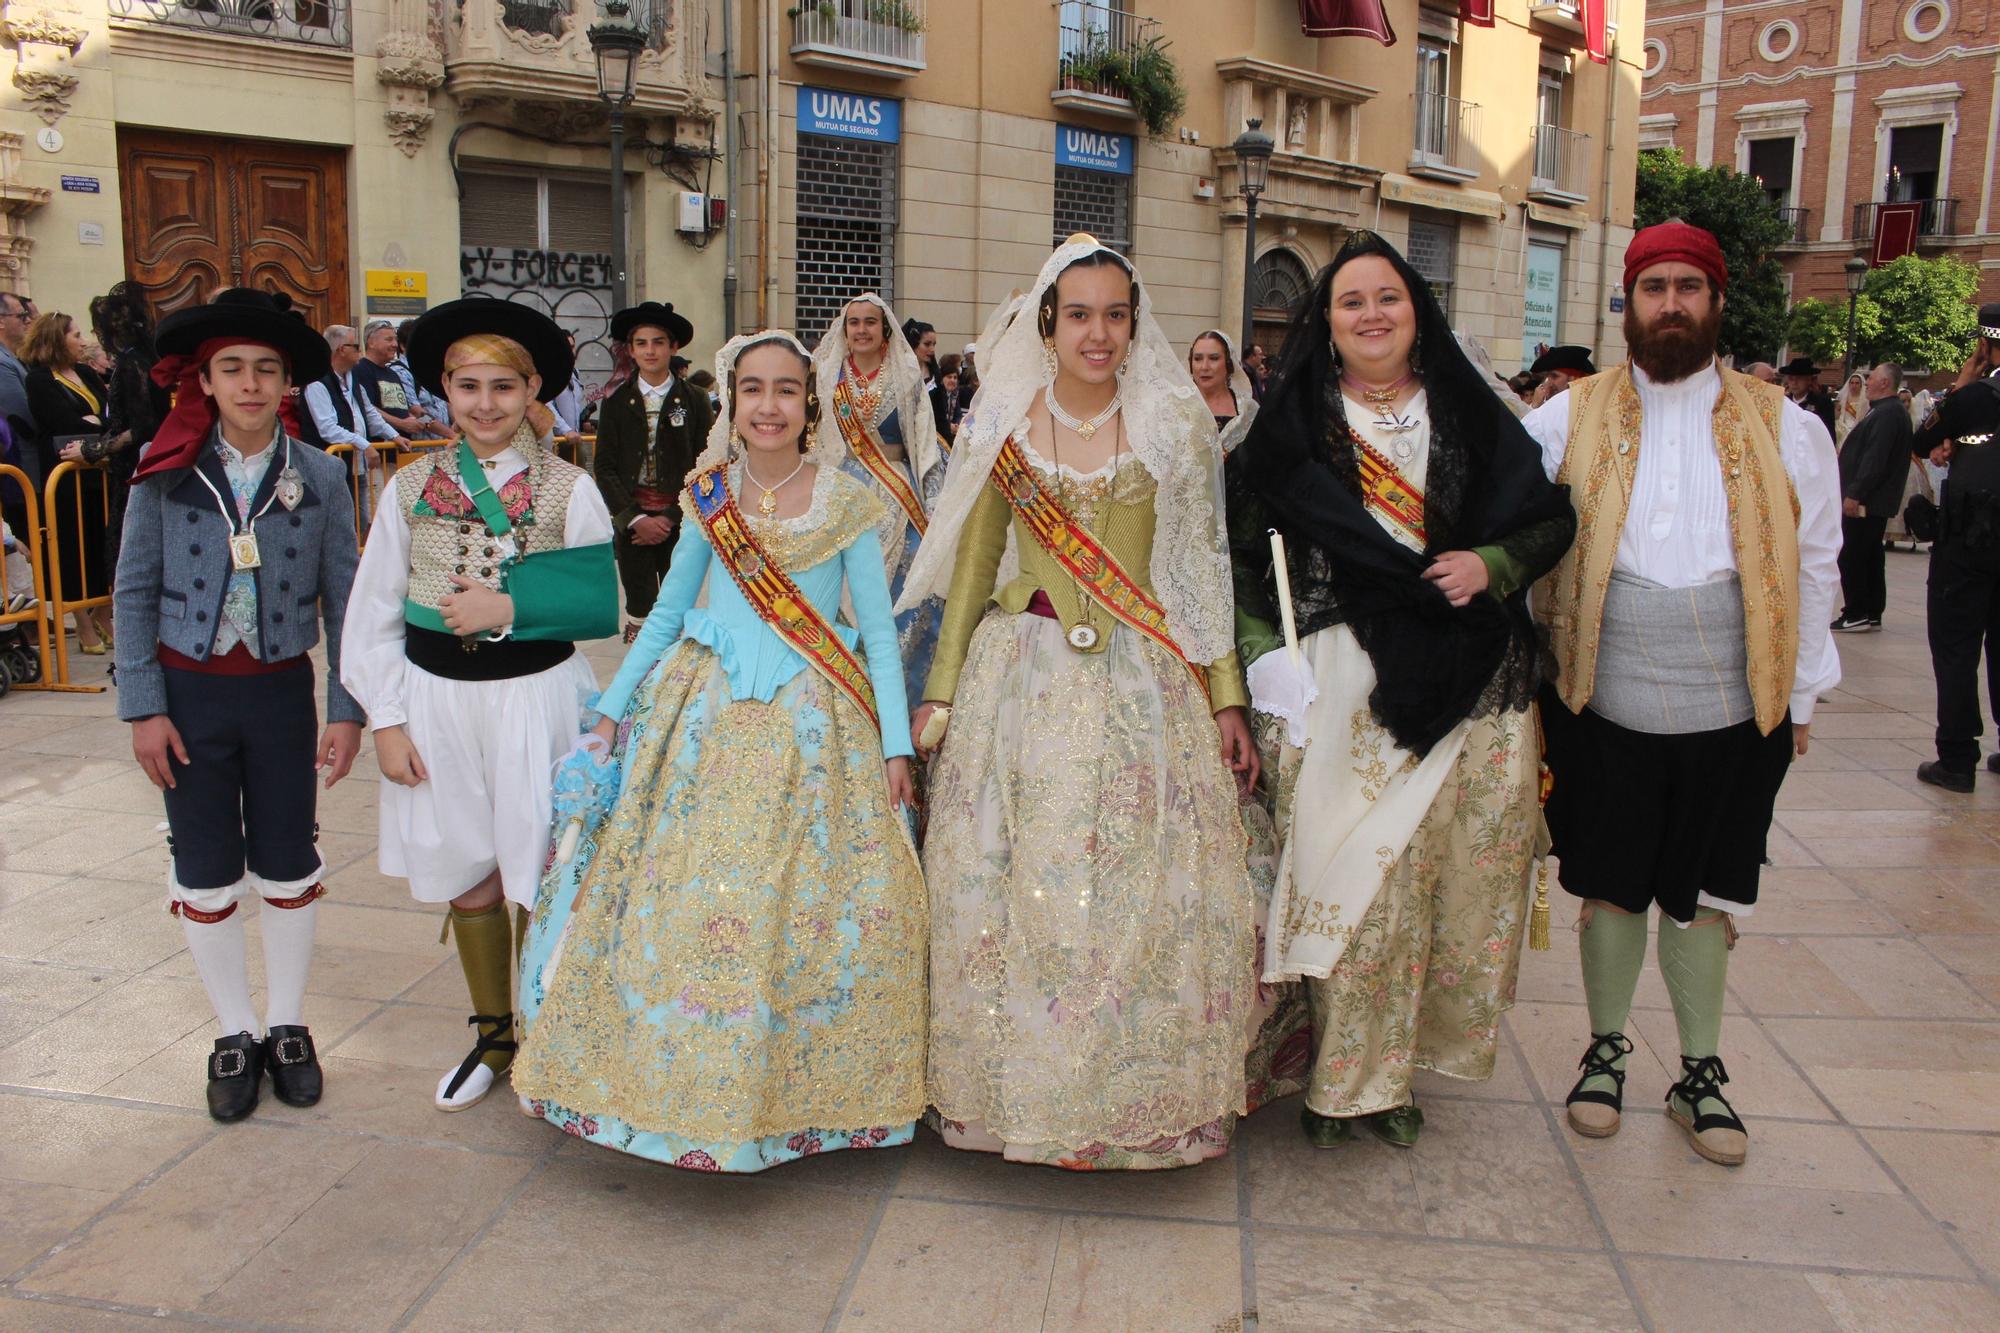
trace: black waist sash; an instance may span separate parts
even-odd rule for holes
[[[435,676],[459,681],[495,681],[529,676],[545,671],[571,658],[576,646],[569,641],[466,638],[405,622],[405,656],[410,663]]]

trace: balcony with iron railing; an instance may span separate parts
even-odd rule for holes
[[[790,11],[793,23],[792,55],[797,62],[892,78],[908,78],[926,68],[927,0],[804,0]]]
[[[1589,135],[1548,124],[1534,126],[1529,198],[1536,201],[1564,205],[1577,205],[1588,201],[1587,175]]]
[[[1160,34],[1160,26],[1155,20],[1098,0],[1063,0],[1059,7],[1059,56],[1056,83],[1050,99],[1059,108],[1137,119],[1138,114],[1130,81],[1136,65],[1155,54],[1151,45]]]
[[[1917,241],[1941,241],[1958,235],[1958,208],[1960,201],[1955,198],[1904,201],[1900,204],[1880,201],[1857,203],[1854,207],[1852,221],[1853,240],[1864,242],[1872,241],[1878,229],[1880,215],[1884,209],[1918,205]]]
[[[1481,172],[1476,158],[1480,105],[1440,94],[1418,93],[1412,95],[1414,122],[1413,145],[1408,167],[1410,174],[1457,182],[1475,180]]]
[[[112,17],[238,37],[297,44],[343,51],[351,47],[351,14],[349,0],[110,0],[109,10]]]
[[[1808,230],[1811,212],[1809,208],[1779,206],[1777,212],[1788,228],[1788,239],[1782,243],[1785,248],[1802,247],[1809,243]]]

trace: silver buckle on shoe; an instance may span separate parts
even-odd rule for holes
[[[283,1065],[308,1063],[309,1057],[304,1039],[297,1037],[286,1037],[275,1042],[273,1048],[273,1058],[276,1063]],[[297,1054],[287,1055],[288,1046]]]
[[[240,1048],[232,1048],[228,1050],[215,1052],[212,1057],[212,1078],[229,1078],[240,1077],[248,1071],[249,1062],[247,1053]],[[225,1062],[233,1058],[234,1063],[233,1067],[225,1068]]]

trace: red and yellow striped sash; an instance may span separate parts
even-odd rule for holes
[[[1014,440],[1009,438],[1002,446],[990,477],[993,485],[997,487],[1039,545],[1062,567],[1094,601],[1123,623],[1160,644],[1185,664],[1206,693],[1206,670],[1188,661],[1170,634],[1163,608],[1081,524],[1077,523],[1043,485]]]
[[[1425,544],[1426,540],[1423,494],[1411,485],[1389,461],[1373,448],[1357,433],[1351,435],[1357,452],[1360,480],[1364,503],[1414,538],[1420,550]]]
[[[880,724],[874,695],[867,671],[781,567],[771,561],[755,538],[728,489],[725,462],[700,473],[688,487],[698,516],[714,552],[758,615],[827,680],[856,704],[879,731]]]
[[[837,382],[833,393],[835,422],[850,452],[889,493],[904,512],[921,537],[927,530],[927,518],[917,495],[901,470],[885,456],[867,420],[863,402],[857,401],[850,375],[842,374]],[[910,423],[903,423],[906,434],[912,428]]]

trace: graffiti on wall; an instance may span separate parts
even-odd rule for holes
[[[577,338],[577,367],[588,386],[601,386],[614,367],[610,333],[612,266],[609,254],[476,245],[461,249],[461,291],[468,296],[486,296],[525,303],[548,314]]]

